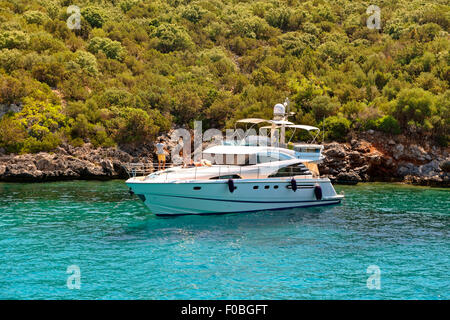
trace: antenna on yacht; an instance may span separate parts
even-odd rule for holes
[[[275,134],[277,127],[281,129],[279,136],[279,144],[281,147],[285,147],[285,132],[286,124],[293,124],[288,121],[289,116],[296,113],[289,112],[290,101],[288,97],[286,97],[284,103],[278,103],[274,106],[273,111],[273,118],[271,130],[271,138],[272,136],[271,143],[273,144],[275,143]]]
[[[278,144],[278,139],[277,137],[275,141],[275,134],[277,127],[277,123],[276,125],[275,121],[280,121],[281,123],[281,127],[279,139],[279,144],[283,147],[285,138],[284,140],[285,127],[283,123],[284,120],[285,122],[286,114],[285,110],[286,112],[287,101],[286,101],[282,104],[283,103],[278,103],[274,105],[273,112],[273,119],[271,131],[271,142],[272,146],[275,146],[275,143]]]
[[[287,117],[289,115],[290,107],[290,101],[288,97],[286,97],[285,100],[285,102],[283,103],[286,109],[286,113]]]
[[[288,97],[286,97],[285,100],[284,105],[286,110],[285,115],[284,115],[282,120],[285,121],[287,121],[289,116],[290,106],[290,101]],[[282,138],[280,142],[281,146],[281,147],[285,147],[285,124],[282,124],[281,134]]]
[[[284,120],[288,120],[288,117],[295,115],[295,112],[291,112],[290,107],[290,101],[288,97],[286,97],[284,104],[286,108],[286,119]]]

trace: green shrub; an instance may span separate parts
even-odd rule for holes
[[[91,26],[93,28],[101,28],[105,22],[105,14],[104,12],[101,8],[90,6],[82,10],[81,14],[87,21]]]
[[[90,40],[88,47],[88,50],[92,53],[96,54],[97,52],[102,51],[107,57],[111,59],[122,60],[125,53],[123,48],[120,42],[111,40],[112,39],[101,37],[95,37]]]
[[[102,146],[105,147],[111,147],[115,146],[115,142],[114,141],[108,134],[103,126],[99,124],[97,124],[91,129],[93,130],[93,134],[91,138],[90,139],[91,143],[96,147]]]
[[[192,22],[193,23],[198,23],[206,12],[204,9],[197,5],[187,5],[183,10],[181,16],[186,19]]]
[[[61,113],[62,109],[60,105],[56,105],[46,101],[41,101],[28,97],[24,99],[23,109],[18,113],[14,115],[14,118],[18,120],[27,131],[29,135],[36,138],[40,141],[46,136],[57,132],[66,127],[67,123],[67,117]]]
[[[16,104],[20,103],[22,98],[26,96],[29,93],[26,88],[23,82],[13,77],[6,75],[0,74],[0,104]]]
[[[266,39],[271,36],[271,32],[270,27],[266,21],[256,16],[251,17],[245,17],[237,18],[234,22],[231,27],[234,34],[245,38],[262,39]]]
[[[0,122],[0,145],[5,148],[8,152],[35,153],[41,151],[50,151],[56,148],[61,142],[61,132],[64,131],[66,124],[66,117],[61,114],[61,107],[48,102],[38,101],[28,97],[24,99],[23,110],[11,116],[5,116]]]
[[[322,60],[326,61],[332,65],[337,65],[344,62],[345,60],[350,54],[349,50],[345,48],[345,44],[332,41],[328,41],[318,46],[317,50]]]
[[[325,135],[326,139],[331,140],[343,141],[348,133],[350,129],[351,123],[348,119],[337,116],[333,116],[326,118],[324,121]]]
[[[313,49],[317,47],[318,41],[316,36],[310,34],[306,34],[298,32],[288,32],[279,37],[279,41],[284,49],[290,53],[295,56],[299,56],[307,49]]]
[[[399,92],[395,105],[394,116],[399,120],[401,125],[405,127],[408,123],[412,121],[419,124],[423,124],[426,118],[430,116],[432,109],[434,101],[433,95],[431,93],[420,88],[414,88],[412,89],[404,89]]]
[[[30,43],[29,45],[30,49],[35,51],[39,53],[46,52],[44,51],[53,53],[55,52],[64,51],[66,48],[64,43],[56,38],[52,35],[46,32],[40,32],[31,35],[30,39]]]
[[[34,78],[49,85],[51,87],[55,87],[64,79],[66,71],[62,64],[58,62],[53,60],[53,61],[46,62],[39,64],[34,65],[32,69],[32,74]]]
[[[132,98],[132,94],[127,91],[123,89],[122,89],[113,88],[105,90],[105,91],[99,99],[100,104],[104,105],[104,106],[108,107],[112,106],[125,107],[130,105]]]
[[[367,105],[362,102],[352,100],[344,104],[340,109],[340,110],[346,117],[350,119],[354,119],[359,115],[361,111],[367,109]]]
[[[9,116],[6,115],[1,118],[0,123],[0,147],[4,148],[8,153],[18,153],[22,149],[24,141],[27,136],[27,132],[20,123]]]
[[[23,63],[22,55],[23,55],[21,51],[17,49],[1,49],[0,52],[0,69],[2,69],[8,73],[10,73],[13,71],[22,67]]]
[[[377,124],[377,120],[375,119],[367,119],[365,120],[367,121],[363,122],[363,130],[377,130],[378,128]]]
[[[83,72],[85,72],[90,76],[95,77],[99,74],[97,62],[95,56],[88,52],[80,50],[79,50],[75,52],[75,61]]]
[[[120,1],[119,5],[121,9],[124,13],[126,13],[132,9],[138,2],[138,0],[123,0],[121,1]]]
[[[150,117],[144,110],[127,107],[122,109],[116,109],[116,113],[117,117],[113,119],[109,122],[109,128],[117,142],[122,143],[138,144],[147,141],[153,141],[158,133],[159,128],[155,126],[153,121]]]
[[[400,126],[398,122],[395,118],[390,115],[386,115],[386,116],[376,120],[375,125],[376,125],[376,129],[386,133],[395,134],[399,134],[401,131]]]
[[[178,26],[177,25],[164,23],[156,28],[153,35],[158,39],[156,46],[158,50],[165,53],[178,50],[184,50],[192,46],[192,41],[190,37],[185,30]]]
[[[71,136],[74,138],[80,138],[84,139],[89,138],[91,125],[88,120],[84,114],[78,114],[75,119],[75,120],[71,129]]]
[[[269,25],[286,31],[289,26],[289,24],[291,16],[291,10],[285,7],[280,7],[278,8],[274,8],[270,10],[269,11],[265,17],[265,18]]]
[[[20,151],[23,153],[35,153],[39,152],[44,151],[48,152],[54,150],[61,142],[61,140],[58,135],[51,133],[50,133],[41,139],[38,139],[32,136],[25,139],[22,150]]]
[[[47,15],[44,13],[39,11],[32,10],[25,12],[23,15],[28,24],[41,24],[48,19]]]
[[[76,139],[70,140],[70,144],[75,147],[80,147],[84,145],[85,143],[83,139],[79,138],[74,138]]]
[[[4,48],[11,49],[15,48],[20,49],[26,49],[28,45],[29,41],[29,36],[25,33],[22,31],[5,31],[0,33],[0,49]]]
[[[311,107],[311,110],[312,114],[317,122],[319,122],[324,119],[323,118],[335,115],[339,107],[339,103],[336,101],[327,96],[315,96],[310,103]]]
[[[198,113],[202,107],[202,101],[197,92],[196,92],[190,88],[186,88],[178,88],[175,94],[175,103],[172,112],[175,116],[175,119],[178,124],[188,123],[194,119],[198,117]]]

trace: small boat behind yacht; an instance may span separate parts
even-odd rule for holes
[[[226,141],[221,145],[212,146],[203,151],[202,157],[207,160],[201,161],[201,166],[188,167],[184,166],[173,167],[143,176],[134,176],[126,181],[127,186],[157,215],[214,214],[247,212],[339,204],[344,196],[337,194],[329,179],[320,177],[317,165],[323,160],[323,146],[316,144],[293,144],[293,149],[284,148],[284,131],[287,125],[296,129],[313,130],[318,128],[293,124],[285,120],[284,109],[280,112],[280,103],[273,109],[283,116],[275,120],[253,119],[244,119],[239,122],[254,123],[269,122],[272,133],[280,127],[282,134],[279,145],[272,146],[256,144],[253,140],[260,140],[259,137],[246,137],[238,141]]]

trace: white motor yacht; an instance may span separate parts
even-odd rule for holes
[[[125,182],[130,190],[139,197],[152,212],[159,215],[208,214],[233,213],[330,205],[340,203],[344,196],[336,193],[329,179],[320,177],[317,166],[323,159],[322,146],[318,144],[293,144],[292,150],[284,146],[284,129],[289,128],[309,130],[320,130],[314,127],[293,124],[283,120],[243,119],[238,122],[255,124],[264,121],[271,123],[270,131],[281,129],[280,142],[274,146],[262,145],[254,141],[262,139],[257,136],[248,136],[238,141],[226,141],[221,145],[216,145],[204,150],[202,156],[206,161],[202,161],[203,165],[191,167],[177,166],[142,176],[133,176]],[[276,116],[284,118],[284,109],[280,111],[280,103],[274,108]]]

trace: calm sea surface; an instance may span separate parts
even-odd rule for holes
[[[331,207],[298,209],[282,211],[208,216],[185,216],[170,218],[157,218],[134,196],[129,195],[123,181],[101,182],[69,182],[26,184],[0,184],[0,299],[450,299],[450,190],[406,186],[398,184],[363,184],[356,186],[336,186],[337,191],[347,194],[343,204]],[[67,286],[67,267],[77,265],[81,273],[81,288],[70,290]],[[367,279],[374,273],[366,273],[370,265],[379,266],[380,272],[380,290],[367,288]]]

